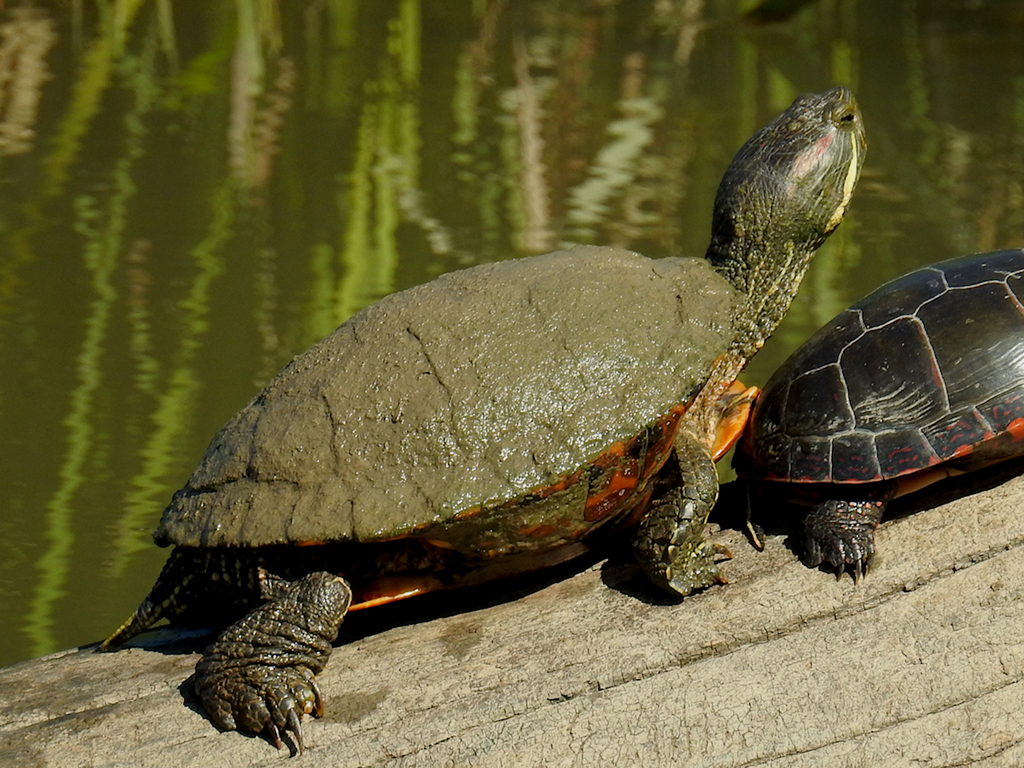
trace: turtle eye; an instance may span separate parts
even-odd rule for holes
[[[835,123],[850,126],[856,122],[857,116],[857,110],[848,105],[843,105],[833,113],[833,119]]]

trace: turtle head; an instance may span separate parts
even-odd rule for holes
[[[842,220],[860,173],[866,148],[864,127],[858,106],[849,89],[838,87],[820,94],[801,95],[781,115],[760,130],[739,150],[722,179],[716,198],[708,257],[713,266],[747,297],[746,322],[755,324],[754,338],[745,340],[755,351],[772,332],[788,308],[814,252]]]

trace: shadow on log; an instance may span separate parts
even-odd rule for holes
[[[329,703],[323,720],[308,720],[304,731],[311,747],[296,765],[329,766],[743,766],[797,767],[1024,765],[1024,478],[884,524],[877,534],[880,556],[862,584],[802,566],[780,535],[769,536],[765,552],[757,553],[732,529],[716,535],[736,556],[724,569],[731,582],[670,605],[639,588],[632,566],[600,563],[512,600],[377,631],[354,623],[320,679]],[[284,756],[262,739],[217,731],[194,707],[190,677],[205,637],[165,630],[146,634],[132,647],[111,655],[75,649],[0,670],[0,761],[3,765],[114,766],[278,765]]]

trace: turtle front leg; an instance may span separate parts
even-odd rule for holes
[[[211,721],[224,730],[266,731],[278,749],[282,746],[281,731],[292,731],[298,753],[305,749],[300,717],[305,714],[322,715],[324,700],[314,677],[324,669],[351,598],[351,591],[344,579],[326,572],[316,572],[292,582],[262,572],[263,597],[268,600],[222,632],[205,651],[196,668],[195,688]]]
[[[869,568],[875,552],[874,535],[889,501],[895,496],[897,487],[895,482],[876,483],[873,492],[868,498],[850,499],[830,499],[815,506],[804,520],[806,554],[805,563],[812,568],[826,562],[837,569],[837,576],[841,576],[846,569],[850,567],[855,584],[859,581]]]
[[[710,543],[704,537],[706,522],[718,495],[718,474],[708,449],[695,438],[681,430],[675,441],[675,454],[680,476],[665,493],[654,500],[645,518],[641,521],[634,542],[634,550],[641,566],[652,583],[671,593],[685,595],[723,580],[715,557],[730,554],[724,547]]]

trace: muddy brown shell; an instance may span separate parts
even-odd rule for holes
[[[428,528],[444,529],[469,511],[527,506],[588,468],[601,465],[612,454],[631,451],[706,381],[712,363],[732,341],[737,292],[702,259],[652,260],[621,249],[584,247],[462,270],[387,297],[359,313],[292,362],[218,432],[187,484],[174,496],[155,535],[160,544],[218,546],[388,540]],[[565,510],[539,510],[540,524],[563,525]],[[670,447],[665,440],[645,463],[662,462]],[[567,504],[586,504],[585,495],[566,499]]]

